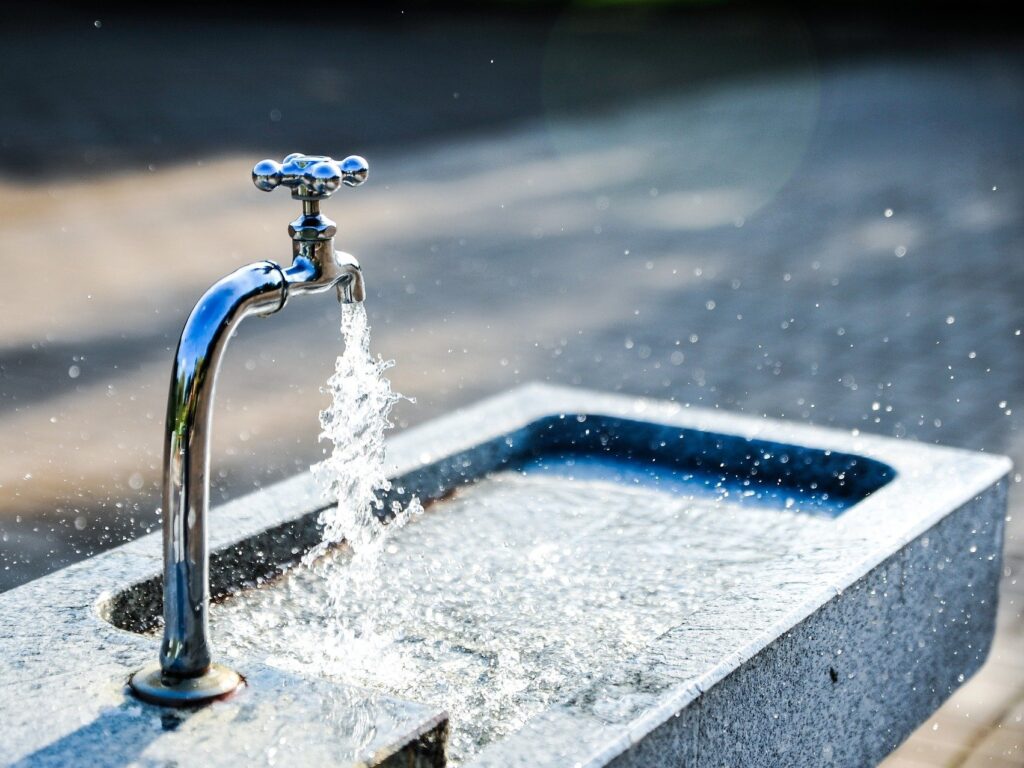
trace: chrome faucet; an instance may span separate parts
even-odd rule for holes
[[[291,266],[283,267],[272,261],[257,262],[241,268],[214,284],[200,299],[185,323],[173,363],[166,422],[163,491],[163,540],[164,562],[163,601],[164,633],[158,661],[132,674],[129,687],[141,699],[162,705],[189,706],[228,695],[243,682],[239,673],[213,662],[209,639],[209,557],[207,537],[209,450],[215,383],[220,360],[232,332],[243,318],[253,315],[265,316],[279,311],[292,296],[336,288],[339,302],[362,302],[365,294],[360,265],[351,255],[334,250],[335,223],[321,214],[320,203],[343,185],[356,187],[365,181],[369,170],[365,159],[353,155],[337,163],[329,157],[294,154],[287,156],[282,163],[266,159],[255,166],[251,177],[258,188],[268,192],[282,185],[292,190],[292,197],[302,202],[302,214],[289,225],[293,249]]]

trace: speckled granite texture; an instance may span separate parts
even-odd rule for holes
[[[778,443],[793,456],[831,463],[839,453],[864,458],[837,492],[850,494],[852,504],[833,520],[818,549],[780,573],[769,572],[686,617],[635,658],[616,660],[594,681],[476,757],[474,766],[687,766],[870,765],[882,758],[984,661],[993,632],[1009,462],[1000,457],[569,389],[530,385],[401,434],[390,442],[390,459],[407,489],[431,498],[528,450],[547,434],[536,426],[561,415],[592,414],[632,435],[651,435],[651,424],[724,437],[708,442],[732,466],[749,467],[750,440]],[[28,766],[89,765],[442,765],[446,715],[421,704],[284,673],[247,658],[227,659],[249,677],[249,687],[233,699],[190,713],[172,713],[134,701],[123,689],[128,673],[155,657],[156,641],[128,630],[151,626],[159,608],[159,540],[151,535],[0,596],[0,764]],[[309,475],[301,475],[212,511],[215,591],[228,592],[288,565],[316,538],[315,513],[324,506]]]

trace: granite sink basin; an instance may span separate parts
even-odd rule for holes
[[[9,764],[54,765],[92,751],[98,762],[275,762],[439,766],[867,765],[877,763],[984,662],[993,635],[1009,462],[1001,457],[544,385],[530,385],[401,434],[388,445],[395,477],[392,502],[420,498],[427,510],[394,535],[381,559],[382,582],[359,586],[341,549],[311,567],[297,564],[319,540],[318,517],[325,504],[305,474],[213,511],[214,642],[250,684],[232,699],[195,712],[171,714],[124,696],[124,677],[154,654],[160,606],[159,545],[148,537],[0,596],[0,658],[16,660],[0,670],[0,685],[17,694],[0,702],[0,734]],[[349,617],[373,616],[380,643],[337,642],[338,610],[323,610],[329,600]],[[44,705],[62,701],[42,729],[19,701]],[[15,616],[31,604],[44,616],[11,632]]]

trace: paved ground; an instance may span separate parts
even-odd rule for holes
[[[681,21],[566,16],[554,19],[433,21],[396,41],[376,27],[351,35],[350,66],[335,57],[319,68],[334,101],[307,93],[282,102],[304,63],[291,53],[260,70],[237,64],[258,30],[243,32],[217,81],[178,112],[173,95],[150,87],[182,77],[182,69],[116,68],[75,35],[118,31],[116,23],[61,33],[75,66],[54,58],[39,73],[55,89],[26,93],[0,74],[0,87],[18,96],[0,118],[0,262],[10,276],[0,308],[0,589],[25,580],[153,526],[169,349],[194,298],[217,276],[246,260],[286,257],[290,199],[260,194],[248,182],[249,167],[263,149],[367,153],[372,167],[370,184],[340,193],[327,207],[341,225],[340,244],[365,263],[376,350],[399,361],[392,380],[419,402],[401,408],[402,427],[528,379],[548,380],[1006,453],[1023,463],[1024,235],[1024,58],[1016,41],[1001,38],[871,37],[872,27],[808,28],[793,18]],[[337,307],[312,300],[240,329],[220,381],[213,483],[228,497],[302,469],[318,456],[316,412],[337,345]],[[990,665],[885,765],[1024,765],[1024,587],[1024,496],[1013,489],[998,643]],[[365,63],[410,43],[430,66],[418,80],[416,59],[392,70]],[[73,180],[60,169],[82,170],[109,158],[120,170]],[[338,135],[310,129],[301,110],[330,115]],[[30,70],[34,48],[23,40],[14,61]],[[137,52],[143,28],[117,43]],[[102,73],[119,79],[112,91],[95,84]],[[138,126],[144,114],[154,114],[159,129]],[[81,98],[62,108],[62,87]],[[226,134],[238,114],[238,143]],[[268,78],[269,97],[253,85]]]

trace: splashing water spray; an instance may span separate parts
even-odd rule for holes
[[[311,469],[326,498],[336,500],[336,504],[322,513],[323,540],[304,559],[309,565],[334,545],[344,542],[352,550],[347,572],[352,579],[371,579],[375,577],[381,553],[391,532],[401,527],[414,515],[423,511],[416,497],[404,506],[396,500],[386,509],[382,497],[393,488],[387,473],[385,431],[393,427],[389,414],[399,400],[416,401],[393,391],[385,372],[394,366],[394,361],[372,356],[370,349],[370,330],[364,305],[359,304],[341,304],[341,320],[344,351],[337,359],[335,369],[324,390],[331,396],[331,405],[320,414],[321,439],[332,444],[328,457]]]

